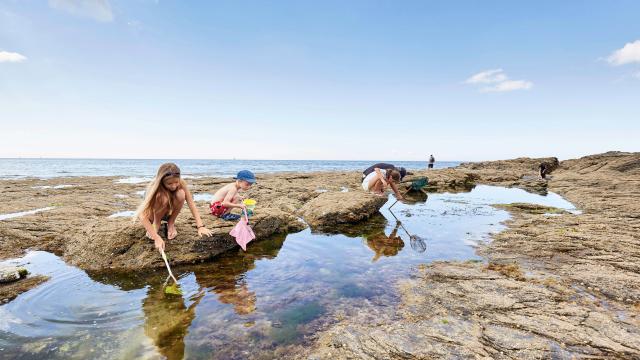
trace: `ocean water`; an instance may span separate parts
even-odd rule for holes
[[[181,169],[182,175],[193,176],[234,176],[239,170],[247,169],[257,173],[335,171],[345,171],[364,170],[377,161],[346,161],[324,160],[238,160],[150,159],[0,159],[0,179],[41,178],[69,177],[78,176],[123,176],[147,178],[155,176],[158,167],[164,162],[175,162]],[[412,161],[384,161],[412,170],[425,169],[428,162]],[[457,161],[435,162],[435,168],[455,167],[462,162]]]

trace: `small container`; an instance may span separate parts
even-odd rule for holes
[[[246,207],[247,211],[247,215],[250,216],[254,214],[255,207],[256,205],[256,201],[253,199],[245,199],[243,202],[243,203]]]

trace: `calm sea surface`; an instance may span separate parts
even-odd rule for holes
[[[166,162],[175,162],[181,169],[182,175],[201,176],[233,176],[240,170],[247,169],[257,173],[269,173],[291,171],[299,172],[363,170],[376,162],[372,161],[342,161],[320,160],[213,160],[131,159],[0,159],[0,179],[10,179],[31,177],[44,178],[78,176],[137,176],[150,177],[154,176],[159,166]],[[398,166],[402,166],[410,170],[423,169],[427,167],[427,162],[411,161],[387,161]],[[435,168],[455,167],[461,163],[458,161],[436,162]]]

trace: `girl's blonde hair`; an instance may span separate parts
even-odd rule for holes
[[[150,218],[157,201],[163,197],[168,199],[170,211],[170,214],[173,208],[172,200],[172,196],[170,196],[169,190],[165,188],[163,181],[168,178],[178,178],[180,181],[180,185],[177,190],[182,188],[186,188],[186,182],[180,178],[180,169],[175,163],[165,163],[160,166],[154,179],[148,186],[146,190],[144,199],[138,208],[133,218],[134,222],[141,217]]]

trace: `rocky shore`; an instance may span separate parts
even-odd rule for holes
[[[461,169],[471,171],[478,182],[549,190],[559,193],[578,206],[584,212],[579,215],[565,213],[552,216],[535,206],[507,206],[513,216],[507,223],[508,228],[480,250],[487,262],[446,263],[440,262],[422,266],[413,278],[398,285],[403,301],[393,315],[378,313],[375,319],[370,319],[366,308],[358,316],[344,320],[318,336],[315,347],[304,355],[310,358],[334,359],[451,358],[529,359],[550,358],[640,358],[640,153],[607,153],[561,162],[545,186],[529,176],[542,159],[526,159],[463,165]]]
[[[454,169],[424,171],[408,176],[407,181],[422,176],[429,176],[429,192],[467,191],[477,183],[519,188],[541,194],[553,191],[575,204],[583,213],[575,214],[524,204],[495,204],[512,212],[506,229],[478,250],[484,262],[437,262],[416,268],[415,276],[397,285],[402,301],[387,313],[364,305],[357,315],[344,318],[312,339],[313,346],[298,349],[294,357],[317,359],[465,358],[640,358],[640,153],[612,153],[559,162],[554,158],[512,160],[464,164]],[[110,217],[118,212],[135,210],[145,184],[130,184],[113,177],[72,178],[9,180],[0,182],[4,200],[0,205],[0,215],[43,208],[37,213],[0,221],[0,260],[19,256],[27,249],[47,250],[60,256],[67,262],[89,271],[123,271],[164,266],[151,241],[145,238],[143,229],[126,217]],[[258,239],[307,229],[332,232],[375,215],[387,199],[363,193],[358,172],[329,173],[289,173],[258,176],[258,184],[246,195],[258,201],[257,213],[251,220]],[[214,233],[212,237],[198,238],[188,209],[183,210],[177,222],[179,237],[166,245],[172,264],[189,264],[205,261],[237,245],[228,234],[233,224],[208,216],[206,196],[230,180],[226,178],[187,179],[193,193],[199,196],[198,207],[205,223]],[[553,169],[548,181],[537,179],[537,167],[542,161]]]
[[[50,251],[62,257],[69,263],[86,270],[129,270],[164,266],[151,240],[147,239],[141,226],[133,222],[128,211],[134,210],[141,200],[145,185],[127,183],[113,177],[77,177],[46,180],[32,179],[0,182],[5,199],[0,205],[0,214],[8,214],[37,209],[47,209],[37,213],[0,221],[0,259],[20,256],[26,249]],[[360,172],[343,173],[290,173],[259,176],[257,184],[245,196],[258,200],[256,215],[250,219],[258,240],[275,234],[295,232],[306,228],[330,230],[337,225],[360,222],[375,214],[387,199],[364,193],[360,186]],[[167,243],[167,252],[173,264],[187,264],[207,260],[238,245],[228,233],[235,224],[215,218],[208,214],[208,195],[230,180],[222,178],[187,179],[192,192],[196,197],[198,208],[205,225],[214,232],[210,237],[199,237],[194,226],[195,222],[187,208],[182,211],[177,221],[179,236]],[[471,185],[472,180],[466,172],[447,169],[429,174],[433,191],[443,191]],[[119,212],[126,216],[112,217]]]

